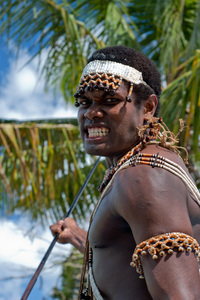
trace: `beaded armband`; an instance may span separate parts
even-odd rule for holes
[[[136,268],[136,272],[140,274],[139,278],[144,278],[143,274],[143,270],[140,258],[140,255],[143,256],[148,254],[149,253],[155,261],[160,255],[161,257],[165,255],[166,254],[172,254],[174,250],[180,251],[193,252],[198,261],[199,261],[200,253],[200,248],[198,242],[192,237],[186,234],[177,232],[171,232],[173,233],[168,233],[159,235],[151,238],[142,242],[138,245],[136,247],[134,251],[134,253],[132,257],[132,261],[130,264],[131,266]]]

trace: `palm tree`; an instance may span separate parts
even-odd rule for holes
[[[90,164],[94,164],[95,158],[90,156],[88,165],[85,153],[80,140],[78,126],[73,124],[68,119],[68,124],[46,124],[42,123],[16,124],[0,124],[0,140],[4,146],[0,154],[0,172],[7,196],[6,206],[8,211],[14,211],[16,207],[24,211],[28,210],[34,220],[40,219],[43,224],[47,218],[53,223],[62,218],[66,215],[70,205],[83,184],[90,169]],[[80,220],[84,218],[84,209],[90,210],[91,203],[98,197],[98,192],[96,186],[100,185],[99,177],[100,179],[104,168],[101,162],[96,170],[96,174],[86,187],[85,191],[80,202],[74,213],[74,217]],[[75,123],[74,119],[70,120]]]
[[[143,52],[154,60],[162,75],[163,81],[162,105],[161,114],[172,131],[178,132],[178,122],[181,118],[185,120],[186,130],[180,134],[180,144],[186,147],[190,155],[190,171],[200,188],[200,150],[200,10],[200,0],[165,0],[161,1],[153,0],[116,1],[84,0],[75,1],[57,0],[12,0],[14,1],[0,0],[1,14],[1,26],[0,33],[6,33],[8,41],[13,40],[19,48],[25,43],[30,45],[29,50],[33,57],[40,56],[44,50],[48,52],[45,64],[42,71],[46,77],[46,87],[59,85],[67,102],[73,100],[72,96],[76,89],[82,69],[86,62],[88,55],[94,50],[107,46],[120,44],[135,48]],[[58,218],[60,209],[66,210],[66,201],[61,201],[59,209],[52,200],[50,204],[48,199],[58,194],[61,200],[61,189],[56,191],[58,180],[61,187],[65,190],[65,184],[61,182],[61,178],[55,180],[55,176],[61,169],[64,180],[68,181],[69,190],[73,194],[71,176],[65,177],[63,163],[67,161],[68,169],[74,171],[77,181],[81,183],[88,167],[83,163],[84,157],[78,135],[71,127],[60,129],[59,134],[60,141],[55,145],[52,141],[55,134],[52,130],[59,131],[56,127],[51,130],[47,125],[44,140],[42,145],[36,137],[43,129],[26,128],[26,123],[21,130],[13,125],[8,128],[1,126],[1,140],[4,145],[3,155],[1,155],[1,175],[8,190],[16,178],[15,168],[11,166],[11,160],[16,168],[21,168],[21,174],[22,180],[27,181],[27,187],[31,180],[32,187],[28,194],[28,200],[24,200],[23,195],[20,199],[22,207],[27,209],[31,206],[33,210],[33,217],[38,217],[39,210],[49,208],[53,217]],[[20,147],[20,137],[23,133],[30,137],[28,150],[26,144]],[[39,197],[34,209],[30,204],[33,198],[33,194]],[[42,179],[45,188],[41,191],[35,188]],[[61,143],[68,146],[69,151],[65,156]],[[83,176],[78,171],[77,164],[81,162]],[[81,207],[77,209],[84,215],[85,207]],[[58,168],[55,163],[54,158],[59,162]],[[101,165],[98,173],[104,169]],[[92,202],[89,198],[88,206]],[[73,148],[72,140],[76,146]],[[15,139],[11,138],[15,133]],[[74,133],[77,139],[73,139]],[[49,176],[53,173],[53,177]]]
[[[2,21],[1,32],[7,33],[8,40],[13,39],[19,47],[25,42],[30,44],[30,50],[34,56],[40,56],[43,50],[49,49],[43,72],[46,76],[46,86],[59,84],[67,101],[72,101],[75,90],[83,67],[88,56],[94,49],[109,45],[123,44],[141,50],[155,61],[163,76],[163,113],[171,129],[177,131],[177,119],[182,118],[186,120],[187,129],[182,137],[185,146],[193,151],[195,161],[199,161],[198,138],[200,129],[199,114],[199,84],[198,79],[199,68],[200,0],[150,1],[86,1],[64,1],[48,0],[26,1],[17,0],[13,1],[0,0],[2,9],[1,16]]]
[[[187,147],[192,156],[192,162],[198,164],[199,158],[199,137],[200,127],[199,84],[200,32],[200,0],[150,1],[103,1],[64,1],[48,0],[26,1],[17,0],[13,1],[0,0],[2,25],[0,32],[7,34],[8,40],[14,40],[20,49],[24,42],[29,43],[32,57],[40,56],[43,50],[49,50],[43,70],[46,76],[46,87],[59,84],[66,101],[74,101],[72,96],[75,91],[83,67],[89,54],[96,49],[108,45],[123,44],[141,50],[155,61],[163,76],[163,94],[162,98],[163,108],[161,112],[169,127],[174,131],[178,131],[177,121],[181,118],[186,121],[186,129],[181,136],[181,144]]]

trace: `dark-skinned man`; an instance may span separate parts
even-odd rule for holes
[[[101,195],[91,219],[88,234],[77,226],[76,222],[70,218],[52,225],[51,230],[53,234],[60,233],[58,243],[70,243],[85,255],[80,292],[80,299],[121,300],[147,300],[151,299],[160,300],[200,300],[200,285],[198,264],[200,233],[200,195],[179,155],[179,151],[175,145],[176,139],[174,135],[167,130],[161,118],[157,118],[160,105],[161,84],[160,75],[152,61],[136,50],[120,46],[114,46],[95,51],[89,59],[81,77],[80,83],[75,96],[75,104],[78,108],[78,120],[81,136],[86,152],[92,155],[102,156],[106,158],[108,169],[99,189]],[[89,278],[87,287],[83,289],[84,275]]]

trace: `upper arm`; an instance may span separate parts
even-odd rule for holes
[[[145,240],[157,235],[170,232],[181,232],[192,236],[193,232],[187,207],[187,193],[184,183],[178,178],[172,174],[162,169],[154,168],[139,165],[133,168],[129,168],[119,173],[116,184],[117,188],[117,193],[115,202],[117,211],[128,223],[131,228],[135,242],[138,244]],[[142,264],[148,289],[154,300],[155,299],[182,299],[188,299],[192,296],[188,293],[193,293],[196,289],[198,294],[196,300],[200,295],[198,265],[195,257],[193,253],[189,253],[184,252],[178,253],[176,251],[171,255],[167,254],[157,260],[153,260],[149,254],[142,258]]]
[[[182,232],[192,235],[192,227],[187,207],[187,193],[184,183],[179,178],[168,172],[162,169],[139,165],[135,167],[130,167],[119,173],[116,184],[117,190],[117,197],[115,202],[117,211],[129,224],[132,230],[136,243],[138,243],[150,237],[163,233],[175,231]]]

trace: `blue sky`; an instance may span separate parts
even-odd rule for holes
[[[5,119],[28,120],[34,119],[59,118],[76,117],[76,111],[72,106],[68,107],[65,102],[61,94],[57,94],[56,99],[52,90],[47,93],[44,92],[44,77],[38,80],[37,63],[37,59],[35,59],[28,65],[23,67],[30,57],[25,48],[21,50],[20,54],[17,61],[14,55],[16,45],[12,44],[12,50],[8,55],[5,43],[0,43],[0,118]],[[49,245],[52,239],[49,227],[43,228],[38,224],[31,223],[28,214],[17,212],[10,217],[5,215],[0,219],[0,236],[1,240],[0,253],[0,300],[13,300],[20,299],[31,277],[34,273],[38,265]],[[52,287],[59,286],[58,277],[61,271],[61,266],[59,265],[52,267],[55,261],[61,261],[65,259],[71,246],[56,245],[49,259],[28,299],[31,300],[49,300]]]
[[[0,118],[7,119],[14,119],[21,120],[34,119],[57,118],[76,117],[76,109],[71,105],[66,105],[61,93],[55,94],[52,89],[44,93],[44,77],[39,78],[37,57],[26,66],[26,62],[30,59],[30,55],[25,48],[20,51],[18,59],[16,61],[16,48],[14,43],[10,45],[9,56],[5,45],[2,41],[0,46]],[[46,53],[44,51],[42,55],[42,61],[44,61]]]

